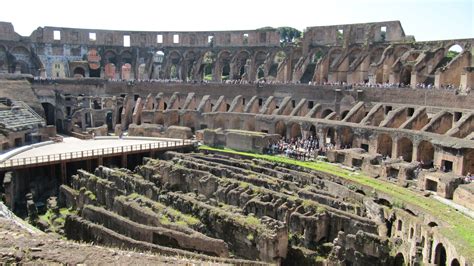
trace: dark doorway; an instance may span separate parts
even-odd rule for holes
[[[55,108],[52,104],[48,103],[42,103],[43,108],[45,112],[47,125],[54,125],[55,121]]]
[[[113,116],[112,112],[107,112],[106,117],[106,121],[107,127],[109,132],[113,131]]]

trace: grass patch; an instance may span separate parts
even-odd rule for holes
[[[358,184],[370,187],[377,191],[388,195],[394,198],[397,203],[397,207],[401,207],[407,204],[416,206],[425,212],[436,217],[450,226],[440,226],[439,231],[449,239],[456,248],[460,254],[466,256],[466,259],[474,260],[474,221],[470,218],[458,212],[453,208],[431,198],[427,198],[400,186],[387,182],[369,177],[360,172],[353,172],[343,169],[336,165],[320,161],[314,162],[300,161],[284,157],[278,156],[241,152],[229,149],[218,149],[202,145],[199,149],[204,150],[223,152],[265,160],[277,163],[287,164],[299,166],[326,173],[332,174]]]

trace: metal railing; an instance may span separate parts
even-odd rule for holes
[[[0,163],[0,168],[9,168],[27,165],[31,165],[76,159],[85,159],[99,156],[119,154],[136,151],[146,151],[164,148],[179,147],[184,146],[193,145],[193,140],[169,140],[157,142],[114,147],[81,151],[63,153],[31,157],[9,159]]]

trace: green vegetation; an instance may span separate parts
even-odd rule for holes
[[[280,42],[283,43],[292,43],[296,41],[296,39],[300,38],[302,35],[301,31],[291,27],[280,27],[277,29],[280,34]]]
[[[179,211],[170,207],[168,207],[158,202],[153,201],[150,199],[142,195],[135,193],[133,193],[125,197],[130,200],[141,199],[141,207],[149,208],[160,216],[159,221],[163,224],[168,224],[175,223],[175,224],[187,227],[193,227],[200,224],[201,222],[199,219],[193,216],[182,213]]]
[[[448,57],[450,61],[451,60],[456,57],[459,53],[460,52],[454,51],[448,51],[448,53],[446,55],[447,59]]]
[[[247,238],[249,241],[253,241],[254,239],[254,235],[251,233],[250,232],[247,236]]]
[[[443,226],[439,228],[440,232],[450,239],[460,253],[472,260],[474,259],[474,223],[472,219],[458,212],[453,208],[431,198],[424,197],[419,194],[395,184],[372,178],[359,172],[353,172],[341,168],[336,165],[324,162],[314,162],[293,160],[285,157],[240,152],[228,149],[219,149],[201,145],[200,149],[227,153],[261,159],[277,163],[294,165],[338,176],[359,185],[370,187],[374,189],[379,193],[383,193],[395,199],[395,203],[396,207],[403,207],[406,203],[422,209],[427,213],[438,218],[451,226]]]
[[[96,197],[94,193],[88,190],[87,190],[84,195],[88,197],[91,201],[95,201],[96,199]]]

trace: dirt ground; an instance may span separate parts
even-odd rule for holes
[[[101,264],[154,265],[215,265],[215,263],[209,262],[197,261],[185,258],[160,256],[161,255],[119,250],[115,249],[74,242],[62,239],[58,236],[29,230],[21,227],[10,219],[0,218],[0,264],[21,263],[50,264]]]

